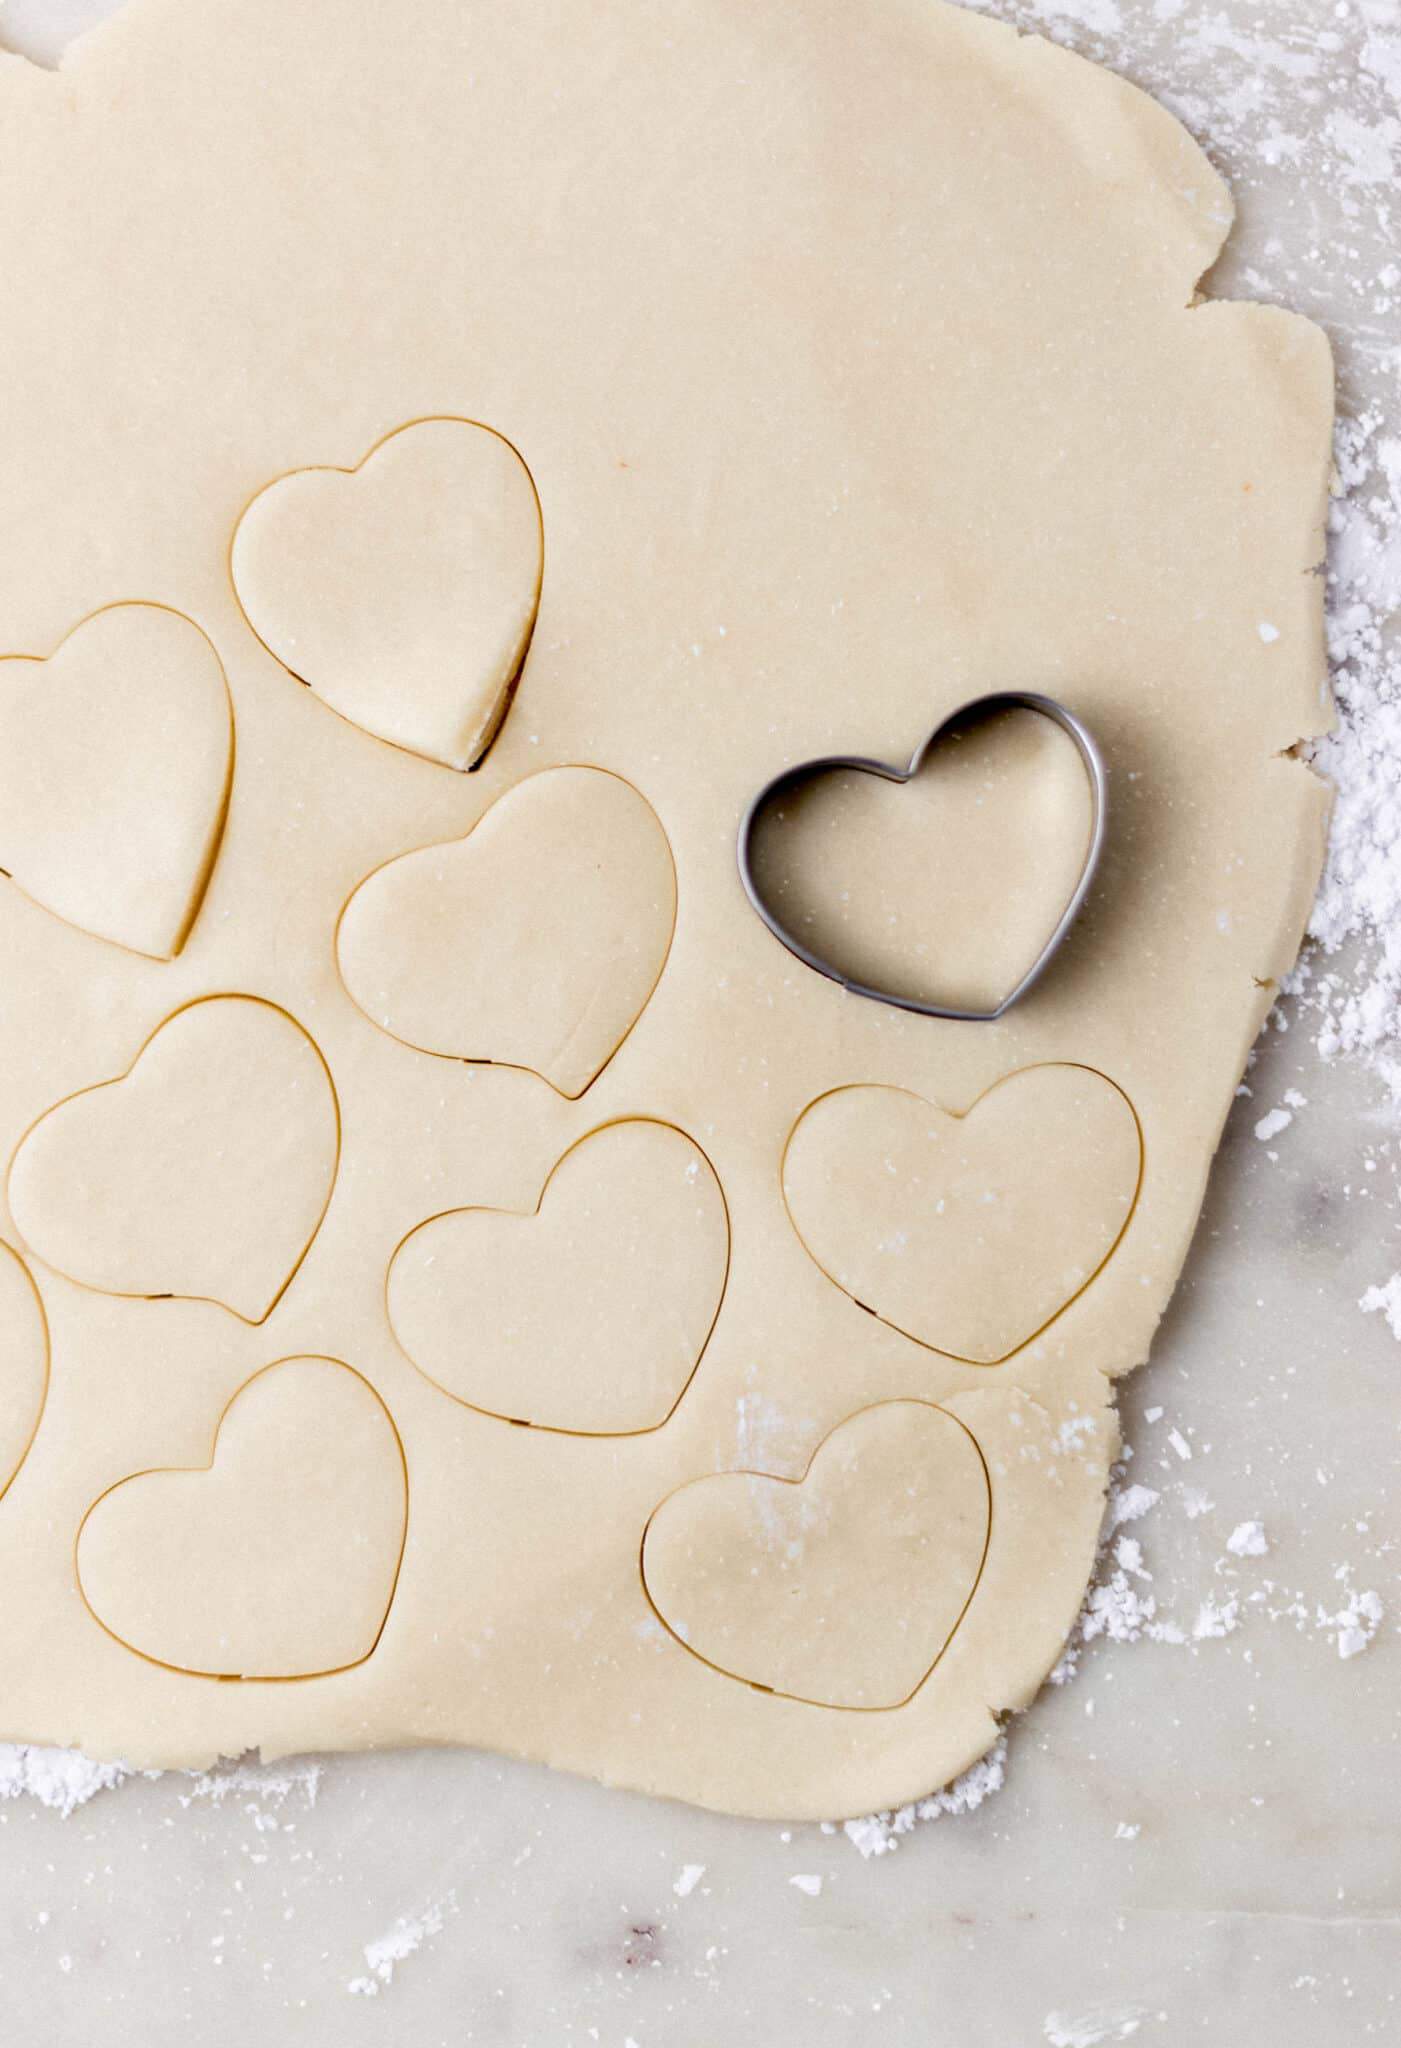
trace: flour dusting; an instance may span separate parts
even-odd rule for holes
[[[246,1758],[227,1760],[207,1770],[190,1774],[190,1789],[178,1795],[184,1808],[202,1800],[219,1806],[230,1800],[253,1806],[281,1807],[295,1791],[307,1809],[315,1805],[324,1768],[323,1762],[313,1758],[294,1758],[270,1764]]]
[[[366,1944],[363,1952],[368,1971],[350,1980],[346,1988],[353,1996],[374,1997],[391,1984],[397,1968],[434,1937],[441,1933],[449,1916],[458,1910],[456,1892],[451,1890],[440,1899],[430,1904],[415,1918],[400,1917],[385,1934]]]
[[[1111,2009],[1101,2008],[1077,2015],[1054,2011],[1047,2015],[1043,2024],[1044,2038],[1051,2048],[1104,2048],[1104,2044],[1127,2041],[1137,2034],[1148,2015],[1141,2007]]]
[[[1002,1735],[984,1757],[945,1789],[904,1807],[844,1822],[842,1831],[865,1859],[881,1856],[897,1848],[901,1837],[911,1832],[917,1823],[972,1812],[1003,1787],[1008,1744]]]
[[[134,1775],[132,1767],[120,1762],[104,1763],[89,1760],[76,1751],[28,1744],[0,1744],[0,1799],[27,1796],[66,1817],[101,1791],[107,1790]]]
[[[274,1765],[247,1758],[226,1761],[201,1772],[138,1771],[127,1763],[90,1760],[77,1751],[29,1744],[0,1744],[0,1800],[26,1796],[66,1817],[97,1795],[136,1777],[151,1779],[166,1777],[176,1785],[179,1804],[186,1809],[199,1801],[219,1806],[232,1799],[248,1807],[279,1806],[295,1791],[307,1807],[314,1805],[324,1765],[313,1758],[294,1758]]]

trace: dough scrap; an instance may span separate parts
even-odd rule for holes
[[[1320,617],[1331,395],[1327,341],[1281,308],[1197,301],[1231,217],[1226,189],[1182,127],[1120,78],[940,0],[762,0],[503,8],[475,0],[133,0],[53,75],[0,62],[8,196],[0,198],[1,406],[0,648],[47,651],[96,607],[142,594],[200,623],[220,656],[238,729],[235,783],[208,894],[174,960],[96,941],[0,887],[6,1058],[0,1065],[0,1159],[21,1152],[0,1234],[26,1248],[53,1336],[52,1388],[19,1478],[0,1501],[0,1739],[66,1742],[145,1766],[392,1744],[472,1744],[729,1811],[824,1818],[904,1803],[965,1770],[1044,1680],[1084,1594],[1116,1442],[1112,1383],[1145,1356],[1192,1234],[1211,1157],[1252,1041],[1294,956],[1323,853],[1328,794],[1291,750],[1328,723]],[[838,753],[903,761],[956,706],[1004,688],[1046,691],[1083,718],[1107,756],[1109,835],[1093,891],[1050,972],[995,1025],[929,1020],[849,997],[787,953],[750,909],[734,856],[747,805],[785,765]],[[238,522],[274,478],[359,457],[395,422],[446,416],[498,426],[524,454],[544,508],[550,555],[520,692],[474,776],[330,716],[249,628],[229,567]],[[348,1359],[391,1411],[413,1484],[412,1538],[374,1651],[331,1680],[218,1685],[167,1669],[105,1632],[76,1593],[73,1543],[88,1506],[128,1474],[204,1464],[225,1407],[271,1357]],[[422,1220],[462,1207],[528,1215],[555,1164],[592,1128],[647,1118],[689,1134],[722,1183],[733,1240],[722,1306],[696,1370],[664,1425],[623,1438],[514,1427],[448,1397],[403,1356],[386,1312],[389,1261]],[[1142,1124],[1143,1180],[1121,1241],[1090,1283],[1001,1365],[969,1364],[857,1309],[807,1252],[784,1206],[783,1152],[809,1106],[851,1086],[988,1117],[1004,1077],[1050,1066],[1111,1076]],[[753,1689],[681,1645],[648,1604],[640,1550],[658,1506],[739,1471],[795,1482],[840,1426],[890,1403],[939,1408],[971,1431],[988,1471],[992,1526],[978,1590],[930,1673],[899,1708],[859,1713]],[[322,1070],[283,1116],[247,1099],[229,1120],[245,1210],[190,1103],[202,1220],[133,1200],[170,1149],[102,1154],[105,1185],[49,1176],[40,1139],[84,1104],[128,1102],[188,1005],[239,989],[279,1005],[324,1055],[341,1113],[337,1162]],[[1026,1335],[1063,1264],[1020,1236],[1004,1245],[983,1351]],[[989,904],[1015,892],[1028,851],[1016,825],[992,848],[943,830],[915,881],[977,867]],[[466,669],[433,673],[431,746],[471,755]],[[365,1649],[370,1602],[347,1650],[297,1596],[279,1669]],[[260,1329],[206,1298],[143,1299],[183,1284],[261,1315],[312,1228],[308,1156],[331,1199],[313,1244]],[[158,1609],[170,1541],[123,1554],[132,1611]],[[988,915],[938,961],[976,985],[1006,940]],[[853,1678],[889,1698],[914,1637],[896,1621]],[[842,1202],[810,1175],[838,1257],[863,1247],[856,1179]],[[266,1222],[294,1181],[306,1211],[273,1251]],[[179,1653],[247,1671],[261,1655],[203,1643]],[[304,1482],[334,1447],[314,1426],[297,1437]],[[746,1611],[747,1580],[713,1614],[722,1631]],[[832,1582],[851,1585],[853,1556],[832,1535]],[[849,1529],[876,1526],[859,1484]]]
[[[723,1672],[788,1697],[835,1708],[893,1709],[914,1694],[943,1654],[975,1592],[987,1545],[991,1512],[987,1475],[975,1439],[954,1417],[935,1406],[901,1401],[865,1410],[825,1438],[798,1482],[743,1471],[694,1480],[666,1499],[649,1522],[643,1549],[643,1576],[659,1619],[686,1648]]]
[[[0,659],[0,865],[33,901],[86,932],[161,960],[179,955],[199,909],[218,851],[228,801],[233,741],[229,696],[220,662],[208,638],[191,620],[163,606],[131,602],[109,606],[76,625],[47,658],[15,655]]]
[[[860,1306],[923,1344],[974,1365],[998,1365],[1042,1332],[1102,1271],[1129,1225],[1142,1174],[1143,1148],[1138,1119],[1125,1094],[1106,1076],[1071,1064],[1044,1064],[1004,1076],[960,1114],[889,1086],[845,1086],[806,1108],[784,1152],[784,1196],[797,1234],[819,1267]]]
[[[338,1104],[323,1057],[299,1024],[277,1006],[246,996],[208,997],[181,1010],[156,1029],[124,1076],[90,1086],[53,1107],[27,1132],[11,1161],[7,1199],[26,1242],[46,1264],[86,1286],[123,1296],[188,1296],[220,1303],[253,1325],[265,1321],[305,1255],[330,1199],[339,1147]]]
[[[231,572],[240,603],[254,631],[278,660],[342,716],[383,740],[461,771],[478,764],[502,722],[534,629],[543,572],[543,528],[535,486],[519,451],[488,426],[452,417],[411,422],[383,438],[352,470],[324,467],[298,470],[265,487],[243,514],[232,541]]]
[[[463,840],[407,852],[367,877],[348,900],[337,933],[337,950],[346,989],[374,1023],[405,1044],[446,1057],[529,1068],[570,1099],[584,1093],[633,1027],[663,970],[675,920],[675,870],[665,833],[650,806],[624,779],[593,768],[569,766],[546,771],[505,792]]]
[[[421,1223],[396,1250],[386,1282],[389,1320],[406,1355],[446,1394],[488,1414],[545,1428],[594,1435],[627,1434],[659,1428],[676,1408],[700,1360],[720,1309],[729,1259],[729,1225],[723,1194],[708,1159],[682,1131],[650,1120],[626,1119],[593,1131],[556,1162],[531,1214],[475,1207],[448,1211]]]
[[[210,1461],[205,1468],[150,1470],[118,1481],[87,1510],[77,1537],[76,1566],[83,1597],[102,1627],[137,1654],[178,1671],[215,1678],[273,1681],[347,1670],[370,1656],[384,1627],[399,1570],[407,1527],[407,1484],[402,1446],[381,1398],[361,1375],[337,1360],[299,1356],[269,1365],[238,1391],[220,1419]]]

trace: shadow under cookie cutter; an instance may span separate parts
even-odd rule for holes
[[[740,877],[748,899],[770,932],[800,961],[852,994],[914,1013],[952,1021],[991,1022],[1001,1017],[1033,987],[1057,952],[1085,901],[1100,859],[1106,831],[1107,777],[1103,756],[1090,730],[1060,701],[1035,692],[1006,691],[988,694],[959,705],[935,726],[904,767],[867,757],[837,755],[813,758],[781,771],[760,790],[745,811],[738,834],[737,857]],[[770,806],[803,785],[835,770],[869,774],[902,786],[917,776],[932,748],[953,729],[972,720],[1009,710],[1029,710],[1050,720],[1070,736],[1084,769],[1091,799],[1090,835],[1078,879],[1051,933],[1028,969],[995,1007],[982,1009],[962,1007],[893,993],[853,978],[804,943],[772,909],[753,870],[752,845],[757,826]]]

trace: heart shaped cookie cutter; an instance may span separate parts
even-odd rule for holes
[[[741,880],[749,901],[771,933],[800,961],[852,994],[910,1012],[952,1021],[993,1022],[1002,1016],[1029,991],[1045,971],[1081,909],[1098,866],[1106,832],[1107,782],[1105,764],[1097,743],[1084,723],[1060,701],[1035,692],[1003,691],[964,702],[940,721],[916,750],[906,767],[852,754],[812,758],[780,772],[759,791],[746,810],[738,833],[737,858]],[[1076,884],[1047,940],[1027,970],[994,1008],[974,1009],[898,994],[857,980],[805,944],[772,909],[754,872],[751,846],[762,815],[781,797],[834,770],[869,774],[900,785],[908,784],[919,772],[932,749],[959,726],[1008,710],[1028,710],[1049,719],[1067,734],[1077,750],[1086,776],[1091,803],[1089,840]]]

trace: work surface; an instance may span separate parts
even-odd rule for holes
[[[1335,2043],[1388,2037],[1394,2026],[1398,1829],[1389,1792],[1397,1737],[1394,1547],[1401,1536],[1395,1389],[1401,1356],[1384,1319],[1355,1305],[1396,1267],[1395,1145],[1379,1082],[1361,1063],[1319,1064],[1312,1016],[1285,1006],[1290,1030],[1267,1035],[1230,1128],[1185,1280],[1148,1366],[1123,1389],[1129,1482],[1160,1497],[1122,1532],[1142,1547],[1106,1564],[1108,1629],[1011,1733],[1002,1788],[971,1813],[922,1823],[877,1855],[885,1833],[740,1824],[465,1753],[399,1754],[212,1777],[128,1781],[69,1814],[24,1797],[0,1807],[0,1971],[9,2037],[35,2043],[308,2042],[707,2045],[727,2031],[764,2044],[880,2041],[928,2048],[1212,2040]],[[1358,54],[1398,25],[1312,4],[1266,23],[1191,0],[1182,8],[1085,0],[1076,12],[1013,13],[1120,67],[1181,111],[1235,187],[1242,218],[1212,289],[1284,301],[1326,324],[1338,345],[1345,413],[1393,395],[1401,322],[1387,304],[1381,189],[1394,172],[1385,90]],[[7,0],[0,35],[45,58],[99,6]]]

